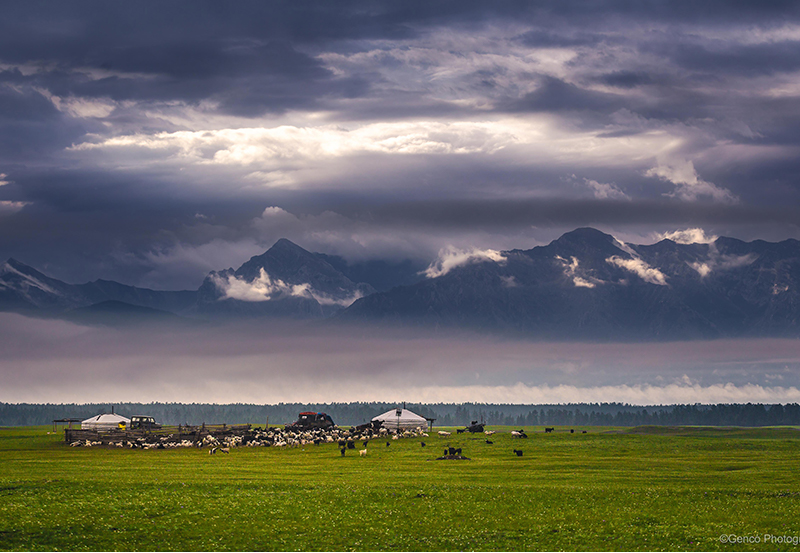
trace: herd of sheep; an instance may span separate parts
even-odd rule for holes
[[[190,439],[174,434],[161,435],[157,434],[150,434],[134,438],[115,438],[109,433],[109,440],[76,440],[69,444],[73,447],[94,447],[103,445],[122,448],[139,449],[208,448],[210,455],[218,451],[227,452],[234,447],[291,447],[327,443],[337,443],[342,447],[354,449],[356,442],[366,443],[370,440],[383,438],[394,439],[428,436],[421,427],[412,430],[396,431],[368,426],[347,430],[336,427],[326,429],[288,430],[277,428],[256,428],[237,434],[225,433],[218,436],[210,433]]]
[[[196,435],[189,439],[185,435],[167,434],[148,434],[138,437],[121,439],[109,434],[106,440],[77,440],[69,444],[73,447],[84,447],[109,446],[121,448],[142,449],[207,448],[209,454],[229,453],[231,448],[244,447],[295,447],[328,443],[336,443],[343,457],[348,450],[356,450],[358,441],[363,448],[358,450],[360,456],[367,456],[367,444],[385,440],[386,447],[391,446],[391,440],[429,436],[422,427],[397,431],[371,425],[365,425],[347,430],[336,427],[321,429],[296,430],[276,428],[262,428],[246,429],[239,433],[206,434]],[[463,459],[460,449],[447,448],[440,459]],[[512,438],[528,438],[527,434],[522,430],[515,430],[510,433]],[[487,430],[483,432],[486,444],[494,444],[489,438],[496,432]],[[452,436],[450,432],[438,431],[438,437],[445,438]],[[513,453],[518,456],[522,456],[522,450],[513,449]],[[547,428],[545,433],[551,433],[555,429]],[[422,441],[420,446],[425,447],[426,443]]]

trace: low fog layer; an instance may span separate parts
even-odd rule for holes
[[[335,328],[322,324],[275,324],[259,322],[218,325],[116,329],[82,326],[65,321],[36,319],[6,313],[0,314],[0,365],[0,402],[92,402],[131,401],[251,403],[376,401],[537,403],[624,402],[634,404],[778,402],[800,402],[800,340],[768,339],[702,341],[636,344],[548,343],[487,337],[464,333],[437,333],[355,327]]]

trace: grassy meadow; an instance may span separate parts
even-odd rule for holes
[[[342,458],[335,444],[291,448],[238,448],[225,455],[195,449],[139,450],[69,447],[49,428],[0,428],[0,550],[665,550],[799,550],[800,544],[765,541],[765,535],[800,538],[800,431],[793,428],[728,429],[647,427],[631,429],[587,428],[587,434],[558,428],[555,434],[544,434],[541,427],[528,428],[529,439],[511,438],[508,428],[498,428],[490,446],[483,435],[460,434],[445,438],[404,439],[369,443],[366,458],[351,450]],[[446,445],[461,448],[470,461],[435,461]],[[720,534],[727,538],[760,542],[722,543]],[[515,448],[525,452],[521,458],[512,453]]]

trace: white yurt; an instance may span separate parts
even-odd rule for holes
[[[131,420],[120,415],[112,413],[103,413],[82,421],[81,424],[81,429],[86,430],[106,431],[119,429],[119,425],[121,422],[128,426]]]
[[[372,421],[380,421],[383,423],[382,427],[391,430],[412,430],[417,428],[428,429],[428,421],[427,419],[404,408],[396,408],[373,418]]]

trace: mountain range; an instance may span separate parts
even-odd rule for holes
[[[310,252],[285,239],[237,268],[211,272],[197,291],[157,291],[101,280],[77,285],[64,283],[10,258],[0,269],[0,310],[81,320],[101,321],[112,312],[118,320],[136,316],[136,321],[169,320],[168,313],[189,319],[273,318],[328,319],[335,324],[348,322],[397,324],[430,327],[454,327],[520,334],[544,339],[659,340],[753,336],[799,336],[800,241],[748,242],[722,237],[708,243],[683,244],[666,239],[651,245],[627,244],[595,229],[583,228],[569,232],[549,244],[524,250],[462,252],[451,264],[431,265],[427,270],[411,262],[376,261],[352,265],[341,258]]]

